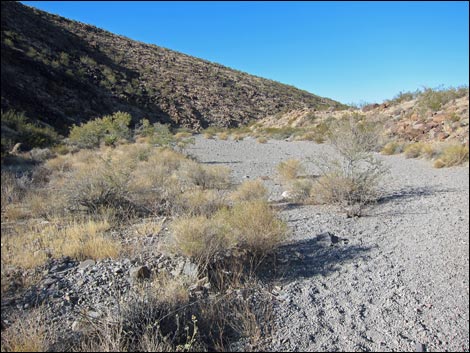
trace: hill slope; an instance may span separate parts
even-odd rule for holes
[[[12,108],[24,111],[30,118],[42,120],[64,133],[70,125],[119,110],[131,112],[135,120],[146,117],[151,120],[186,126],[197,129],[211,125],[232,126],[282,111],[305,108],[325,109],[344,108],[341,104],[277,82],[257,77],[213,63],[156,46],[134,41],[85,24],[60,17],[14,2],[1,2],[1,28],[2,32],[1,55],[1,105],[3,110]]]

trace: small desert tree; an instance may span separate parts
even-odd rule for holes
[[[362,116],[353,115],[342,119],[332,124],[328,136],[329,141],[334,148],[336,153],[335,158],[331,159],[324,158],[315,162],[321,172],[321,174],[311,192],[314,200],[321,203],[329,203],[338,205],[350,216],[360,216],[365,206],[374,202],[380,197],[380,185],[388,170],[373,153],[380,145],[379,123],[364,120]]]

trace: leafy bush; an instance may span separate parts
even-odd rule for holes
[[[101,118],[90,121],[79,126],[73,125],[69,135],[69,142],[83,148],[91,148],[99,146],[101,142],[105,142],[108,145],[114,145],[119,139],[131,139],[129,125],[131,121],[131,115],[124,112],[117,112],[112,115],[108,115]]]
[[[452,100],[463,97],[468,94],[468,86],[462,86],[457,88],[451,87],[446,89],[444,88],[439,88],[435,89],[429,88],[425,88],[418,96],[418,106],[422,109],[428,109],[432,111],[436,111],[440,110],[443,106]]]

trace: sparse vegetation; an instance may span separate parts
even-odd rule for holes
[[[246,181],[239,185],[237,189],[229,197],[235,202],[256,200],[259,199],[266,199],[268,192],[261,180],[256,180],[252,181]]]
[[[370,152],[377,149],[379,140],[377,126],[370,122],[364,122],[359,116],[350,116],[332,125],[328,138],[340,157],[332,160],[327,159],[316,161],[316,165],[321,169],[321,177],[317,179],[310,193],[314,202],[334,204],[339,206],[350,216],[360,216],[365,206],[376,201],[380,195],[380,185],[387,171],[381,162]]]
[[[79,126],[74,125],[70,131],[69,142],[82,148],[89,148],[98,147],[103,141],[108,145],[114,145],[120,139],[130,139],[130,131],[129,126],[131,119],[130,113],[117,112],[112,115],[107,115],[102,118],[93,120]]]
[[[277,170],[282,181],[289,181],[297,178],[303,171],[303,169],[301,161],[293,159],[292,159],[281,162],[277,167]]]
[[[469,147],[460,145],[452,145],[444,148],[434,163],[434,167],[439,168],[455,166],[468,162],[469,158]]]
[[[59,139],[59,135],[54,130],[49,127],[36,125],[29,121],[25,114],[11,110],[4,112],[2,109],[1,116],[2,133],[1,146],[2,157],[17,143],[21,143],[21,150],[29,150],[35,147],[43,148],[57,143]]]

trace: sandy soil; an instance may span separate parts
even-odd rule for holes
[[[469,351],[469,166],[435,170],[429,161],[406,159],[402,156],[381,157],[390,168],[390,174],[385,184],[386,197],[362,218],[349,218],[332,208],[321,206],[290,206],[283,209],[280,214],[288,223],[293,232],[290,241],[283,246],[279,258],[280,264],[274,279],[280,288],[275,307],[275,331],[269,349],[284,351]],[[292,158],[303,160],[309,173],[316,174],[315,165],[306,159],[332,153],[328,146],[307,142],[270,141],[266,144],[260,144],[250,138],[238,142],[209,140],[197,136],[196,143],[188,151],[204,163],[227,165],[232,169],[235,183],[267,175],[272,178],[264,182],[270,190],[272,200],[280,199],[283,188],[275,178],[275,167],[280,161]]]

